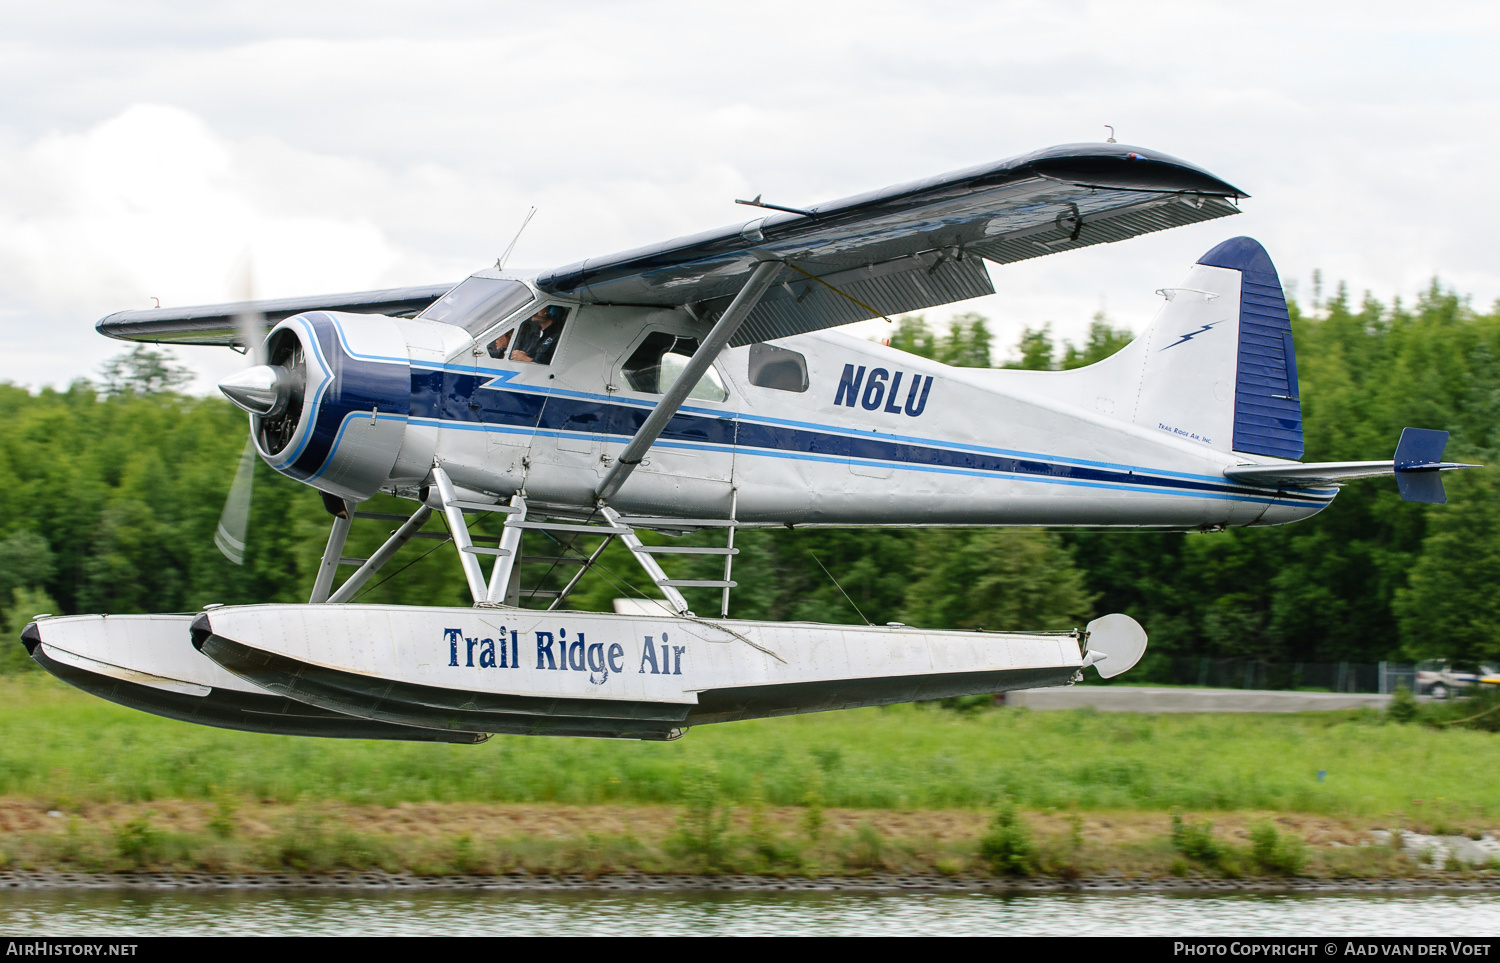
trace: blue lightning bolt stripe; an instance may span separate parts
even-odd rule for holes
[[[477,386],[479,388],[498,388],[506,384],[517,376],[519,372],[512,370],[502,370],[497,372],[495,377],[484,383]]]
[[[1179,340],[1168,345],[1161,349],[1163,351],[1188,341],[1199,335],[1207,332],[1216,325],[1223,323],[1222,320],[1203,325],[1200,329],[1180,336]]]

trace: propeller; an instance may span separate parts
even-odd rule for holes
[[[266,328],[264,314],[248,309],[236,315],[240,344],[249,363],[246,369],[221,381],[219,387],[233,402],[252,414],[250,435],[240,456],[236,473],[217,527],[214,543],[228,560],[237,565],[244,565],[256,458],[254,414],[270,413],[277,405],[279,384],[273,376],[266,385],[264,347]],[[253,263],[248,249],[235,268],[231,283],[237,298],[248,306],[254,299]]]

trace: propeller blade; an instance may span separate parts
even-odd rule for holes
[[[246,551],[246,543],[253,485],[255,461],[258,457],[252,436],[247,442],[240,458],[238,468],[223,510],[214,539],[215,544],[228,560],[237,565],[243,565]]]
[[[264,344],[267,333],[264,314],[250,313],[235,316],[240,338],[244,345],[250,366],[260,366],[265,364],[265,355]]]
[[[237,565],[243,565],[246,552],[255,463],[257,456],[254,440],[255,423],[252,417],[250,436],[240,457],[238,467],[215,534],[214,543],[228,560]],[[266,330],[264,315],[258,312],[249,312],[236,316],[239,338],[251,369],[264,364],[264,345]],[[230,284],[238,300],[249,303],[255,299],[254,269],[251,251],[248,247],[233,269]]]
[[[235,316],[239,337],[251,366],[264,365],[264,343],[266,335],[266,320],[263,314],[256,312],[249,312]],[[253,302],[255,298],[254,270],[251,252],[247,249],[234,268],[231,280],[231,287],[240,302]]]

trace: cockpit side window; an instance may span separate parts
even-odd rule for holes
[[[665,392],[676,382],[699,345],[697,340],[661,332],[653,332],[644,339],[623,365],[622,373],[632,389],[643,393],[660,394]],[[728,400],[728,392],[714,368],[710,367],[689,394],[689,399],[717,402]]]
[[[499,357],[495,350],[503,353],[507,346],[510,352],[508,360],[546,365],[551,364],[569,314],[569,309],[556,305],[550,305],[539,310],[515,329],[515,336],[512,340],[510,333],[503,334],[491,346],[491,357]]]
[[[520,281],[499,279],[471,277],[458,285],[423,311],[418,317],[463,327],[473,336],[521,308],[534,298],[529,287]]]
[[[490,358],[500,360],[505,359],[516,331],[516,327],[512,326],[492,340],[486,346],[486,351]]]
[[[805,392],[810,386],[805,356],[797,352],[761,343],[751,344],[749,351],[749,377],[752,384],[761,387],[794,392]]]

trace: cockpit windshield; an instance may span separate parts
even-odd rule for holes
[[[463,327],[472,335],[477,335],[496,322],[513,313],[531,301],[533,297],[530,289],[521,281],[472,277],[461,283],[421,313],[418,317]]]

